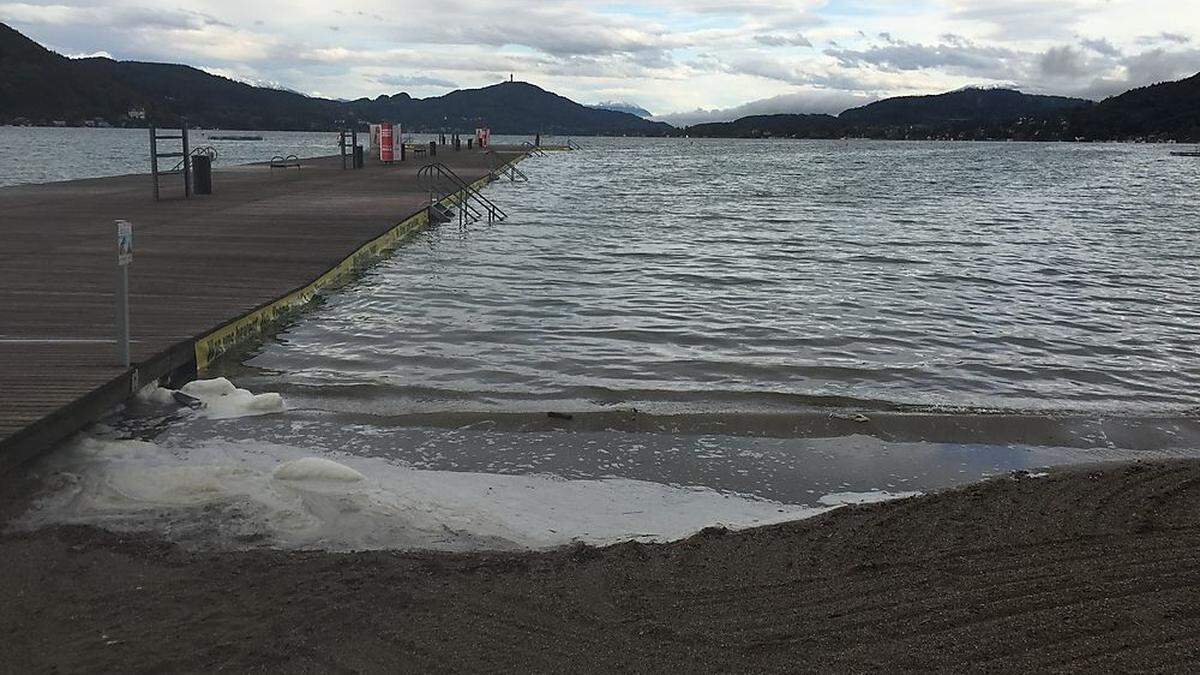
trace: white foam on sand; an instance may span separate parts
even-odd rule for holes
[[[735,529],[807,517],[828,510],[753,499],[704,488],[673,486],[629,479],[569,480],[549,475],[510,475],[418,470],[386,460],[252,442],[208,441],[196,447],[176,448],[145,442],[81,437],[46,458],[56,487],[19,522],[29,528],[60,523],[85,523],[120,531],[152,530],[174,540],[202,546],[302,548],[336,550],[381,548],[461,550],[549,548],[578,541],[603,545],[630,539],[664,541],[682,538],[714,524]]]
[[[826,494],[819,498],[819,503],[829,506],[837,506],[855,504],[868,504],[923,495],[920,491],[899,492],[879,491],[869,491],[867,492],[846,492]]]

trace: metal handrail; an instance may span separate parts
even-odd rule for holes
[[[190,154],[190,157],[203,156],[207,156],[210,160],[215,161],[219,154],[215,147],[211,146],[200,146],[193,149]],[[182,159],[168,172],[160,172],[163,173],[175,173],[181,171],[184,163],[187,159]],[[159,157],[164,157],[168,155],[159,153]]]
[[[516,164],[502,162],[496,152],[488,149],[487,154],[491,162],[492,169],[490,177],[494,180],[499,180],[501,176],[507,176],[513,182],[520,180],[524,182],[528,182],[528,176],[514,165]]]
[[[441,163],[435,163],[424,166],[418,173],[418,178],[423,179],[429,188],[431,208],[442,199],[454,196],[459,209],[460,225],[464,224],[468,217],[473,222],[481,220],[485,215],[471,203],[463,187],[466,183],[455,175],[451,177],[441,171],[437,171],[438,175],[434,175],[436,165]],[[455,189],[447,192],[435,199],[435,189],[442,181],[449,182]],[[495,219],[495,211],[488,210],[489,223]],[[440,165],[452,174],[452,170],[444,165]],[[485,210],[488,205],[484,204]]]
[[[522,143],[526,153],[533,156],[546,156],[546,153],[538,146],[529,141],[526,141]]]
[[[470,205],[469,201],[461,197],[461,188],[452,191],[443,189],[443,181],[449,180],[441,172],[437,172],[433,165],[426,165],[417,171],[417,179],[426,185],[429,195],[428,211],[431,222],[446,222],[450,219],[449,210],[440,203],[452,194],[459,194],[458,205],[459,227],[465,226],[467,220],[474,222],[481,218],[481,214]]]
[[[431,189],[435,180],[445,180],[450,182],[456,189],[446,194],[443,198],[455,195],[460,207],[460,219],[462,211],[469,210],[479,217],[482,215],[470,204],[470,199],[474,200],[486,210],[489,222],[506,219],[507,215],[501,208],[466,182],[447,166],[441,163],[431,163],[423,166],[417,173],[418,179],[422,178],[431,181]]]

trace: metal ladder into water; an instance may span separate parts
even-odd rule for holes
[[[440,204],[448,199],[458,206],[459,227],[486,218],[489,223],[506,219],[507,215],[501,208],[460,177],[449,167],[439,162],[424,165],[417,171],[417,177],[425,186],[429,193],[429,213],[431,220],[443,222],[449,219],[448,209]]]
[[[546,154],[540,147],[529,141],[524,141],[522,146],[526,154],[532,156],[544,157]]]
[[[491,180],[499,180],[502,178],[507,178],[513,182],[528,182],[528,176],[513,163],[504,163],[494,151],[489,150],[488,153],[492,168],[490,175]],[[527,155],[536,156],[545,156],[545,153],[535,147],[536,152],[525,151]]]

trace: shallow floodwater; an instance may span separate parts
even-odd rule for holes
[[[354,283],[326,296],[271,341],[210,371],[254,392],[279,392],[285,403],[239,391],[191,410],[160,390],[56,453],[42,467],[60,486],[29,522],[89,522],[130,529],[154,528],[175,539],[201,545],[312,547],[532,548],[579,542],[677,538],[708,525],[750,526],[811,515],[844,503],[900,497],[1021,470],[1040,475],[1041,467],[1140,457],[1200,456],[1195,415],[1200,406],[1200,283],[1196,193],[1200,169],[1153,146],[591,139],[585,151],[532,158],[520,165],[529,183],[495,182],[486,193],[511,215],[505,222],[429,229]],[[1018,428],[1023,415],[1062,422],[1060,432],[1012,433],[1004,441],[966,432],[980,416],[1004,411]],[[704,428],[677,421],[680,413],[704,413]],[[235,391],[218,382],[203,392]],[[832,433],[816,422],[842,422]]]

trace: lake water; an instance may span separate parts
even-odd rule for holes
[[[160,392],[50,458],[50,469],[72,478],[43,518],[156,528],[188,542],[333,548],[393,546],[462,549],[678,537],[708,524],[750,525],[803,516],[834,504],[934,490],[1014,470],[1122,458],[1197,455],[1200,391],[1199,165],[1154,146],[588,139],[584,151],[531,158],[521,164],[529,183],[494,183],[487,193],[511,215],[507,222],[432,228],[241,359],[220,363],[211,371],[255,392],[281,392],[287,411],[182,409]]]
[[[0,186],[150,172],[149,136],[147,129],[129,129],[33,128],[0,126]],[[191,147],[210,146],[217,150],[216,167],[268,161],[276,154],[293,154],[305,158],[334,154],[337,150],[335,132],[225,132],[213,130],[192,130],[189,135]],[[262,141],[228,141],[210,140],[210,135],[262,135]],[[163,152],[179,149],[175,140],[173,147],[164,147]]]
[[[594,140],[587,151],[523,163],[531,182],[495,184],[491,192],[514,216],[499,226],[430,231],[264,349],[248,364],[280,373],[278,382],[349,388],[381,407],[527,409],[662,405],[723,410],[805,405],[828,396],[869,407],[893,404],[1045,410],[1174,411],[1200,406],[1200,232],[1200,163],[1169,157],[1162,147],[1081,145]]]

